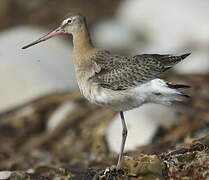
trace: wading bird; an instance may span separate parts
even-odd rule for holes
[[[187,57],[189,53],[178,56],[154,54],[143,54],[130,57],[131,56],[114,55],[107,51],[94,47],[91,40],[88,30],[85,18],[81,15],[77,13],[70,13],[57,29],[51,32],[28,45],[23,47],[24,49],[46,40],[60,34],[71,34],[73,37],[73,47],[74,45],[73,54],[74,55],[73,62],[79,87],[82,94],[91,102],[113,110],[120,113],[123,128],[122,133],[122,140],[117,164],[117,168],[120,169],[120,164],[124,149],[127,135],[127,129],[123,112],[140,106],[146,103],[156,103],[168,105],[175,101],[179,101],[189,97],[177,89],[182,88],[186,88],[189,86],[183,85],[175,85],[168,83],[163,80],[158,78],[159,74],[169,69],[176,64]]]

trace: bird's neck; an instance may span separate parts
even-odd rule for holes
[[[77,73],[78,69],[80,71],[87,71],[91,69],[92,67],[92,59],[90,58],[92,54],[95,50],[91,41],[87,27],[83,27],[82,29],[73,34],[73,44],[74,48],[73,51],[74,59],[73,57],[74,65]]]
[[[73,39],[74,53],[77,54],[82,54],[87,52],[93,48],[93,44],[92,44],[90,36],[88,31],[86,27],[85,27],[81,29],[80,30],[73,34]]]

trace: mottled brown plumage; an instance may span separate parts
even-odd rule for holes
[[[100,71],[95,73],[95,74],[91,79],[95,82],[102,86],[102,87],[107,88],[114,90],[124,90],[128,89],[133,88],[139,85],[155,78],[161,73],[165,71],[188,56],[190,53],[179,56],[166,55],[152,54],[146,54],[138,55],[131,57],[127,56],[111,55],[109,51],[99,51],[91,57],[94,62],[100,67]]]

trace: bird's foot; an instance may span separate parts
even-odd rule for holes
[[[108,167],[106,168],[103,174],[104,177],[117,177],[125,175],[124,174],[124,173],[123,169],[118,169],[117,166],[113,165],[114,166]]]

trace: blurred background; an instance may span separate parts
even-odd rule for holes
[[[93,139],[92,148],[96,148],[95,152],[118,152],[121,138],[121,124],[116,113],[91,105],[80,97],[72,64],[72,38],[69,36],[57,37],[26,50],[22,50],[21,47],[33,41],[57,27],[68,12],[79,12],[86,17],[94,45],[121,54],[131,55],[147,53],[178,54],[192,52],[190,56],[166,74],[166,78],[174,83],[184,83],[194,87],[186,92],[199,99],[193,103],[199,107],[192,111],[192,102],[188,110],[188,104],[177,107],[168,107],[152,104],[145,105],[135,110],[125,113],[129,131],[126,150],[135,150],[138,146],[149,144],[158,133],[162,136],[167,131],[160,129],[175,123],[192,117],[200,122],[208,122],[209,118],[207,113],[208,109],[209,69],[209,0],[203,0],[117,0],[37,0],[0,0],[0,108],[2,124],[0,129],[2,133],[2,139],[9,144],[1,148],[1,152],[18,152],[28,148],[25,152],[30,152],[32,148],[43,147],[45,154],[53,146],[46,143],[57,141],[67,134],[68,138],[59,147],[55,146],[56,153],[63,147],[68,148],[77,141],[76,137],[84,138],[84,133],[96,132],[101,139]],[[67,124],[70,129],[66,130],[65,134],[59,135],[54,139],[49,132],[57,132]],[[19,135],[17,144],[16,138],[12,137],[18,150],[11,150],[14,145],[8,142],[8,137]],[[81,145],[77,145],[74,152],[79,151]],[[196,111],[205,112],[197,117]],[[76,124],[76,116],[79,123],[83,123],[83,126]],[[9,165],[1,164],[2,167],[12,167]],[[103,146],[103,150],[98,150],[99,146]],[[87,130],[93,127],[100,129]],[[15,123],[11,129],[11,122]],[[88,145],[84,145],[83,151]],[[185,111],[190,114],[185,115]]]

